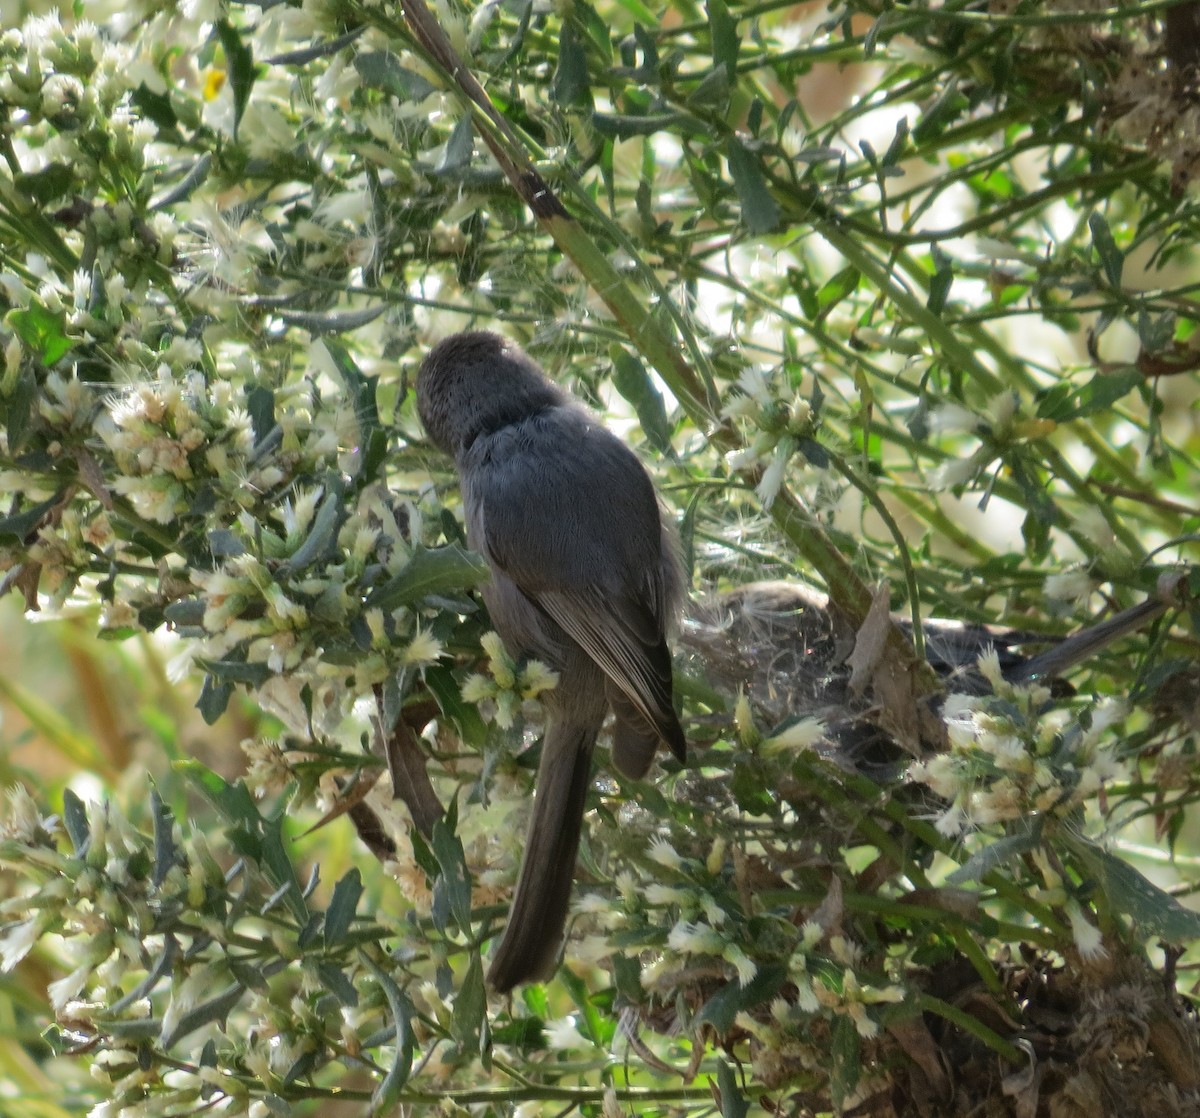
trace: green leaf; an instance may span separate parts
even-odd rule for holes
[[[474,1056],[480,1053],[486,1013],[486,992],[482,962],[478,951],[473,949],[468,967],[454,1001],[454,1005],[451,1032],[462,1053]]]
[[[75,344],[65,333],[66,315],[65,311],[52,312],[35,299],[24,308],[12,311],[7,317],[9,323],[26,346],[42,364],[49,366],[59,361]]]
[[[207,725],[214,725],[227,708],[235,686],[231,683],[218,681],[213,675],[206,675],[197,701],[195,705]]]
[[[1088,224],[1093,240],[1093,244],[1109,284],[1114,288],[1120,288],[1124,261],[1124,255],[1117,246],[1107,222],[1098,211],[1089,215]]]
[[[551,99],[558,104],[564,106],[590,105],[591,101],[587,58],[572,20],[568,18],[563,21],[558,46],[558,61],[550,88]]]
[[[355,417],[359,427],[359,446],[361,451],[358,471],[355,476],[356,485],[360,488],[377,477],[388,453],[388,436],[381,426],[378,404],[379,377],[364,374],[343,343],[327,338],[323,343],[353,403]]]
[[[69,787],[63,790],[63,822],[76,854],[82,854],[88,846],[90,839],[90,830],[86,807],[80,797]]]
[[[858,288],[862,275],[854,266],[848,266],[836,274],[821,287],[817,293],[817,301],[819,309],[818,322],[823,321],[838,304]]]
[[[978,851],[964,864],[947,877],[948,884],[959,886],[979,881],[995,868],[1037,847],[1041,840],[1040,820],[1037,825],[1019,834],[1009,835],[998,839]]]
[[[830,1085],[835,1110],[840,1111],[844,1101],[857,1087],[861,1074],[861,1047],[860,1038],[854,1023],[848,1016],[838,1016],[834,1024],[832,1042],[832,1070]]]
[[[341,1005],[350,1008],[355,1008],[359,1003],[358,994],[353,984],[341,968],[326,960],[319,960],[316,964],[316,970],[323,984],[335,997]]]
[[[649,28],[657,25],[659,18],[658,14],[650,9],[640,0],[616,0],[619,6],[625,10],[635,21]]]
[[[377,394],[379,377],[364,374],[344,344],[332,339],[324,339],[322,343],[333,362],[352,402],[355,416],[363,431],[379,425]]]
[[[460,930],[469,935],[471,931],[471,887],[462,842],[453,831],[448,820],[442,819],[434,824],[431,837],[431,847],[439,866],[439,876],[434,886],[435,892],[441,890],[456,924]]]
[[[349,514],[346,508],[344,486],[339,478],[332,481],[314,517],[307,536],[297,548],[280,566],[278,572],[278,577],[292,576],[302,571],[327,553],[333,551],[339,527]]]
[[[378,608],[386,611],[414,603],[428,596],[472,588],[486,581],[490,574],[486,562],[475,553],[453,544],[435,548],[417,548],[401,570],[366,598],[367,608]]]
[[[476,707],[462,700],[460,687],[448,665],[435,665],[424,669],[425,684],[436,700],[442,715],[452,723],[467,744],[478,747],[487,742],[488,730]]]
[[[422,100],[436,91],[436,87],[421,75],[402,66],[397,56],[387,51],[375,51],[355,55],[354,65],[365,85],[382,90],[395,96],[401,101]]]
[[[353,868],[336,883],[324,921],[324,941],[327,948],[334,947],[344,939],[354,919],[358,903],[363,893],[361,873],[357,868]]]
[[[224,51],[234,103],[234,115],[233,134],[236,141],[239,125],[250,96],[251,89],[257,76],[251,48],[244,43],[237,29],[225,20],[220,20],[216,25],[216,32]]]
[[[197,660],[207,673],[216,680],[235,684],[240,683],[254,687],[261,686],[272,674],[269,666],[262,662],[248,662],[244,660],[229,659],[227,660]]]
[[[1137,369],[1125,369],[1114,373],[1100,372],[1075,392],[1069,383],[1059,382],[1041,396],[1037,410],[1037,416],[1060,423],[1093,415],[1108,409],[1120,399],[1144,383],[1144,376]]]
[[[180,1017],[170,1033],[162,1033],[159,1038],[159,1043],[164,1049],[168,1049],[185,1037],[206,1025],[213,1024],[223,1025],[230,1012],[244,996],[246,989],[241,983],[234,983],[208,1001],[202,1003]]]
[[[250,418],[255,444],[261,444],[276,425],[275,402],[275,392],[264,385],[255,385],[246,392],[246,407]]]
[[[785,969],[778,965],[762,966],[748,985],[743,988],[736,979],[730,981],[713,995],[696,1016],[693,1025],[698,1029],[701,1024],[711,1024],[719,1037],[726,1037],[730,1032],[738,1013],[773,998],[787,978]]]
[[[723,69],[729,82],[733,83],[736,79],[736,69],[740,43],[737,33],[737,21],[731,14],[724,0],[708,0],[707,6],[713,62],[717,68]]]
[[[107,1015],[116,1018],[128,1008],[141,999],[148,996],[163,979],[169,977],[173,972],[179,949],[178,941],[173,934],[166,934],[162,952],[154,966],[129,992],[106,1007]]]
[[[0,540],[8,538],[20,545],[24,544],[27,538],[42,521],[45,516],[62,501],[61,494],[57,494],[45,501],[4,517],[0,517]]]
[[[372,1096],[370,1112],[372,1116],[390,1115],[395,1109],[411,1071],[415,1047],[411,1024],[413,1010],[411,1004],[392,978],[364,953],[363,960],[374,975],[385,995],[394,1024],[394,1056],[391,1066]]]
[[[1095,878],[1097,887],[1111,911],[1129,917],[1140,938],[1156,936],[1168,944],[1188,945],[1200,938],[1200,912],[1186,908],[1173,896],[1151,882],[1132,866],[1120,858],[1081,838],[1064,832],[1064,839],[1089,873]]]
[[[439,162],[433,169],[433,173],[439,175],[449,175],[468,166],[473,152],[473,124],[469,114],[462,116],[453,129]]]
[[[151,799],[155,856],[151,883],[159,887],[179,858],[173,835],[174,815],[162,799],[156,788],[151,787]]]
[[[309,922],[310,914],[292,864],[287,855],[283,840],[283,814],[267,817],[262,815],[250,792],[242,781],[231,784],[195,759],[176,762],[175,768],[188,778],[231,826],[228,837],[239,853],[255,861],[279,890],[296,919],[303,924]]]
[[[67,164],[53,162],[38,171],[30,173],[20,173],[14,176],[14,185],[22,192],[28,195],[36,202],[43,206],[72,192],[75,185],[75,173]]]
[[[740,202],[743,222],[754,233],[765,233],[774,230],[780,222],[780,209],[769,190],[758,159],[735,139],[731,139],[726,151],[730,173]]]
[[[610,1016],[602,1015],[590,988],[584,981],[567,967],[562,967],[558,974],[559,981],[567,988],[580,1014],[581,1032],[600,1049],[607,1049],[614,1031],[614,1023]]]
[[[170,131],[178,128],[178,119],[171,103],[169,94],[153,92],[143,81],[131,94],[131,102],[143,118],[149,120],[161,131]]]
[[[735,1073],[726,1060],[718,1059],[717,1084],[720,1096],[720,1112],[723,1118],[745,1118],[749,1111],[749,1103],[742,1094]]]
[[[614,344],[608,352],[613,365],[613,384],[621,395],[634,407],[643,430],[653,446],[663,454],[672,454],[671,438],[672,430],[662,396],[639,359],[622,347]]]
[[[27,367],[21,370],[9,396],[5,399],[0,397],[0,412],[3,416],[9,444],[8,449],[9,455],[15,456],[24,446],[34,429],[31,420],[34,404],[38,394],[38,385],[32,369]]]
[[[930,288],[927,303],[928,309],[935,314],[940,315],[945,305],[953,280],[953,271],[950,257],[934,245],[932,252],[935,271],[930,281]]]

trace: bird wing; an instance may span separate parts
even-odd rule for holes
[[[487,444],[471,449],[469,500],[477,501],[483,547],[490,561],[537,607],[581,647],[681,759],[686,745],[672,703],[670,654],[664,634],[674,603],[669,600],[660,516],[650,480],[634,455],[613,435],[581,414],[555,408],[552,416],[533,417],[487,437]]]

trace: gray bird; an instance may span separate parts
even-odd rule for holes
[[[636,779],[646,774],[661,741],[683,762],[686,740],[672,703],[672,664],[666,634],[685,597],[682,569],[649,478],[636,456],[514,344],[488,332],[464,332],[438,342],[421,365],[416,386],[418,410],[430,439],[456,460],[470,545],[487,560],[492,577],[482,593],[494,625],[512,655],[537,657],[559,673],[558,687],[547,693],[547,717],[532,817],[508,925],[489,969],[488,984],[500,991],[553,974],[566,922],[595,742],[609,708],[614,712],[613,761],[621,772]]]

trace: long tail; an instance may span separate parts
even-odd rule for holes
[[[495,991],[506,992],[522,982],[546,979],[553,973],[562,941],[572,888],[586,798],[591,776],[591,758],[601,722],[583,726],[552,719],[547,729],[537,779],[534,808],[527,835],[525,850],[508,924],[490,965],[487,982]]]

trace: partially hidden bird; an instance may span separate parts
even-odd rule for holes
[[[482,593],[492,621],[510,655],[538,658],[559,674],[557,686],[546,694],[546,722],[525,849],[506,929],[489,965],[488,984],[498,992],[552,975],[556,967],[566,924],[596,741],[610,708],[613,714],[612,759],[619,772],[636,779],[646,775],[661,742],[683,763],[686,751],[685,735],[673,705],[671,656],[667,636],[685,596],[684,577],[673,535],[647,473],[637,456],[567,391],[555,384],[519,346],[491,332],[471,331],[448,336],[431,349],[420,367],[415,388],[419,415],[431,442],[454,458],[460,482],[468,542],[487,561],[491,576]]]

